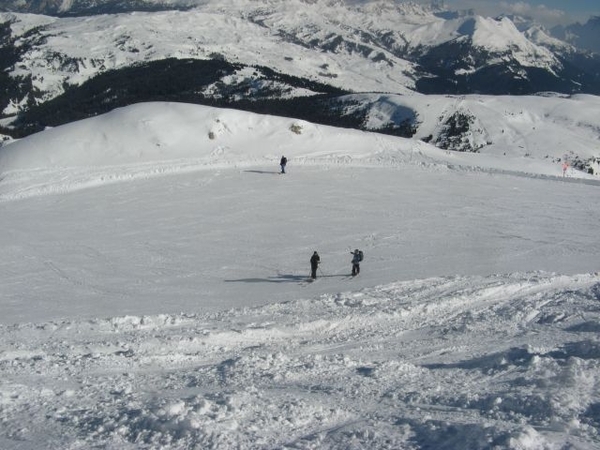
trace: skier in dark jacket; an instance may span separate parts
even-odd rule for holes
[[[363,252],[358,249],[355,249],[355,251],[350,253],[353,255],[352,262],[352,276],[357,276],[360,272],[360,262],[362,261],[363,257]]]
[[[285,169],[287,162],[287,158],[284,156],[282,156],[280,161],[281,173],[283,174],[287,173],[285,171]]]
[[[315,251],[310,259],[311,271],[311,277],[312,279],[316,279],[317,275],[317,269],[320,262],[320,257],[317,252],[318,251]]]

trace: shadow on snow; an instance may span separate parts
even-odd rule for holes
[[[279,174],[282,172],[276,171],[258,170],[244,170],[245,173],[265,174]]]
[[[301,282],[310,279],[310,274],[303,275],[289,274],[282,274],[280,275],[267,277],[265,278],[258,278],[260,277],[252,278],[230,279],[226,279],[223,281],[230,283],[236,282],[247,283],[276,283],[297,282]],[[349,277],[345,274],[340,275],[321,275],[316,278],[322,278]]]

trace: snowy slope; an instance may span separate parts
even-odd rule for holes
[[[341,131],[297,120],[182,104],[142,104],[117,110],[109,114],[48,130],[7,146],[0,151],[0,169],[4,174],[4,189],[0,190],[0,198],[11,199],[57,191],[61,192],[123,179],[144,178],[167,173],[233,165],[240,168],[258,164],[271,164],[283,153],[306,164],[337,164],[348,161],[365,166],[388,164],[427,164],[454,165],[533,174],[537,176],[556,176],[560,174],[560,164],[575,157],[592,158],[600,154],[597,138],[600,127],[596,113],[599,103],[597,96],[580,96],[567,99],[556,97],[505,97],[385,96],[384,100],[371,95],[350,97],[380,105],[390,105],[389,109],[372,109],[370,126],[377,127],[394,120],[393,114],[402,106],[418,112],[420,124],[418,138],[437,133],[441,117],[460,110],[474,114],[479,120],[469,137],[480,149],[481,155],[465,155],[443,151],[417,140],[400,139],[350,130]],[[596,178],[579,171],[570,171],[570,176]],[[372,143],[374,139],[379,143],[374,150]]]
[[[190,105],[153,103],[137,105],[40,133],[0,148],[0,246],[0,448],[218,449],[229,448],[515,449],[598,448],[600,373],[597,333],[600,328],[599,221],[597,178],[573,171],[563,178],[559,164],[547,158],[515,155],[451,154],[419,141],[320,126],[295,120]],[[307,283],[308,259],[315,249],[323,258],[317,282]],[[359,278],[349,278],[351,249],[366,251]],[[574,124],[566,113],[556,130],[547,129],[549,145]],[[289,158],[287,175],[277,174],[281,154]],[[539,97],[534,109],[542,111],[547,103]]]
[[[448,118],[458,113],[472,117],[473,121],[464,137],[472,142],[474,149],[484,154],[500,156],[505,155],[557,160],[578,157],[584,160],[600,156],[600,124],[597,113],[600,109],[600,97],[585,95],[565,96],[550,94],[543,96],[457,96],[389,95],[358,94],[347,97],[352,101],[356,101],[369,111],[367,126],[372,129],[378,129],[394,123],[401,123],[405,117],[400,112],[409,111],[416,116],[416,139],[431,137],[436,142]]]

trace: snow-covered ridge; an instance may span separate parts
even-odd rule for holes
[[[115,182],[216,168],[241,168],[259,165],[272,165],[284,152],[296,164],[337,164],[368,165],[394,164],[411,161],[420,152],[443,154],[438,150],[421,142],[344,129],[321,126],[298,120],[231,110],[176,103],[151,103],[136,105],[116,110],[111,113],[47,130],[0,148],[0,198],[7,199],[67,191]],[[42,186],[35,179],[45,179]]]
[[[84,168],[190,160],[207,165],[245,165],[273,160],[281,151],[290,150],[296,159],[324,161],[347,157],[367,161],[377,156],[379,149],[367,150],[375,140],[400,153],[427,146],[417,141],[318,125],[299,120],[232,110],[177,103],[145,103],[115,110],[107,114],[47,130],[5,146],[0,151],[0,167],[3,172],[37,169]]]
[[[528,174],[532,176],[561,176],[561,162],[589,161],[600,155],[597,138],[600,124],[597,114],[600,100],[594,96],[556,97],[498,97],[470,96],[464,97],[424,96],[358,95],[349,98],[363,104],[374,103],[369,115],[370,126],[378,128],[394,121],[398,110],[407,109],[417,113],[420,126],[415,140],[318,125],[294,119],[178,103],[146,103],[119,109],[107,114],[44,131],[0,148],[0,198],[5,200],[73,190],[116,182],[217,168],[237,168],[272,164],[284,153],[294,160],[294,164],[370,166],[427,165]],[[465,136],[480,153],[467,155],[444,151],[421,141],[429,136],[435,141],[443,131],[439,119],[458,113],[476,116],[477,120]],[[568,176],[594,179],[593,175],[570,169]],[[599,168],[591,164],[597,175]]]
[[[368,119],[370,127],[377,128],[399,121],[396,115],[403,110],[415,111],[418,127],[415,138],[424,139],[431,137],[432,142],[436,142],[443,130],[443,125],[450,116],[460,113],[470,116],[474,122],[463,138],[470,141],[472,148],[489,155],[508,155],[541,159],[564,159],[566,154],[585,159],[600,156],[598,137],[600,133],[600,122],[596,112],[600,106],[600,98],[595,96],[577,95],[568,97],[552,94],[545,96],[425,96],[361,95],[350,96],[363,105],[371,105]]]

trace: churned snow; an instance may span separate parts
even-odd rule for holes
[[[565,176],[553,155],[562,153],[561,139],[582,128],[581,142],[597,153],[598,114],[585,114],[596,98],[559,99],[523,98],[522,108],[505,102],[494,109],[490,99],[472,97],[470,107],[480,101],[514,126],[503,131],[489,127],[494,153],[452,154],[419,141],[315,125],[302,121],[174,103],[141,104],[39,133],[0,148],[0,359],[0,447],[4,449],[224,449],[300,448],[305,449],[595,449],[600,445],[600,299],[599,178],[570,169]],[[366,253],[359,277],[350,277],[350,251],[358,247]],[[323,259],[316,282],[308,283],[309,258],[316,249]],[[288,157],[287,175],[278,174],[281,154]],[[511,149],[522,145],[527,156]],[[530,128],[544,127],[543,137]]]

